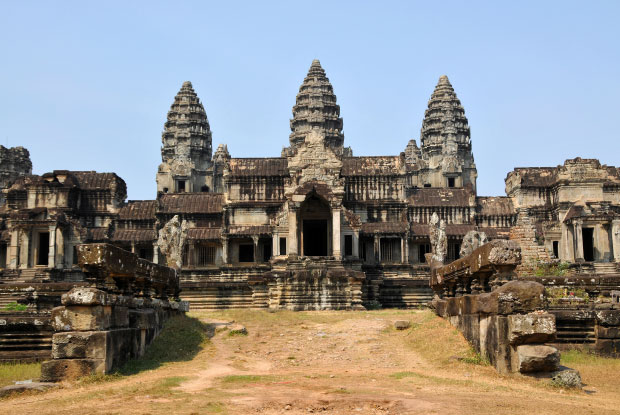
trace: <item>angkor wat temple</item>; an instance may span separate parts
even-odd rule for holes
[[[155,200],[127,201],[126,183],[114,173],[58,170],[38,176],[32,175],[27,150],[1,150],[0,159],[4,203],[0,210],[0,281],[5,282],[80,282],[84,277],[76,262],[76,245],[89,242],[109,242],[155,262],[163,262],[164,255],[158,247],[158,232],[176,216],[186,223],[182,231],[185,239],[180,270],[183,298],[191,301],[191,308],[260,307],[299,309],[353,309],[372,306],[411,307],[427,303],[432,296],[426,254],[430,253],[429,222],[435,212],[442,221],[448,238],[447,262],[458,258],[468,238],[515,239],[521,244],[523,259],[521,273],[533,272],[539,262],[557,259],[571,264],[572,273],[615,273],[620,256],[620,170],[591,159],[573,158],[556,167],[517,168],[506,176],[506,196],[477,196],[477,177],[468,122],[464,109],[447,77],[441,76],[425,110],[419,141],[403,142],[403,152],[393,156],[355,156],[351,148],[344,146],[343,122],[332,86],[318,60],[314,60],[300,88],[293,111],[289,144],[277,158],[233,158],[223,143],[212,153],[212,135],[205,110],[190,82],[185,82],[171,104],[162,136],[162,161],[156,173],[157,193]]]

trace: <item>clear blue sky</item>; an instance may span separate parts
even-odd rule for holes
[[[127,180],[129,199],[153,199],[156,193],[155,174],[160,158],[161,133],[169,106],[183,81],[191,80],[205,107],[213,133],[213,147],[226,142],[233,157],[277,156],[288,142],[290,113],[299,87],[314,57],[320,59],[335,89],[344,122],[345,145],[353,147],[354,155],[400,154],[410,138],[418,138],[426,104],[440,75],[448,75],[465,108],[471,128],[480,195],[504,195],[504,177],[516,166],[555,166],[572,157],[595,157],[607,164],[619,165],[620,71],[620,1],[421,2],[361,1],[262,2],[204,1],[45,2],[0,0],[0,143],[29,148],[36,174],[58,169],[112,171]]]

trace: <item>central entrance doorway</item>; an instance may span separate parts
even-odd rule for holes
[[[594,239],[593,234],[594,228],[588,228],[584,227],[582,230],[583,246],[584,256],[584,260],[589,262],[594,260]]]
[[[331,231],[331,214],[329,206],[324,200],[315,194],[311,194],[304,202],[301,206],[300,212],[301,218],[301,237],[302,247],[301,251],[303,256],[329,256],[331,251],[330,235]]]

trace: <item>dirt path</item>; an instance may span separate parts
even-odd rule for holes
[[[461,336],[446,323],[427,312],[397,311],[361,312],[273,313],[254,311],[232,311],[195,315],[212,325],[214,335],[209,346],[188,362],[169,363],[157,369],[118,380],[0,401],[0,413],[54,415],[87,413],[100,414],[204,414],[215,413],[238,414],[433,414],[513,414],[530,413],[561,414],[572,413],[613,414],[620,406],[620,393],[613,376],[600,367],[585,373],[586,392],[567,392],[546,386],[540,381],[519,376],[499,376],[492,367],[459,361],[468,348]],[[231,335],[223,324],[232,320],[247,327],[248,335]],[[413,321],[413,329],[396,332],[392,323],[399,318]]]

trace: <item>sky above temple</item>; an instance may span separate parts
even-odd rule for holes
[[[115,172],[127,181],[129,199],[154,199],[156,192],[155,174],[160,161],[161,133],[170,106],[183,81],[190,80],[206,108],[213,135],[213,149],[225,142],[233,157],[277,157],[289,140],[291,111],[299,88],[314,57],[319,59],[335,89],[344,123],[345,146],[351,146],[355,155],[398,155],[412,137],[418,141],[425,108],[440,75],[448,74],[469,120],[474,157],[478,167],[478,195],[504,195],[504,178],[513,167],[554,166],[576,156],[600,159],[604,164],[619,165],[620,29],[620,1],[429,2],[354,1],[269,2],[265,1],[193,2],[177,0],[168,2],[145,1],[67,2],[3,1],[0,5],[0,145],[28,147],[36,175],[57,169]]]

